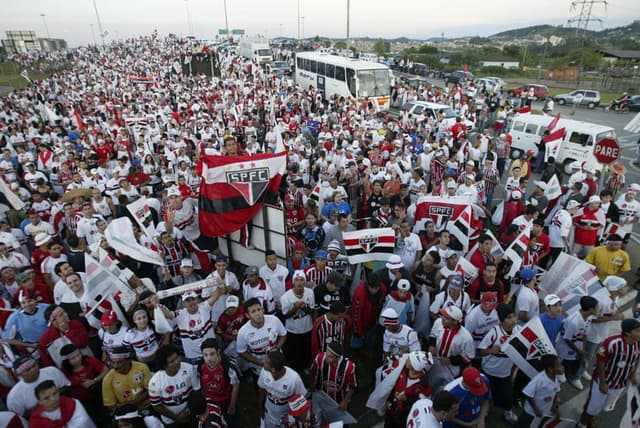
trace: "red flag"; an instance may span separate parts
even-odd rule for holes
[[[72,113],[75,120],[76,124],[80,130],[84,130],[84,124],[80,115],[78,111],[74,108],[73,107]]]
[[[469,69],[468,64],[464,64],[463,67],[463,71],[465,72],[469,72]]]
[[[518,113],[521,114],[530,114],[531,112],[531,106],[529,105],[530,106],[526,106],[518,110]]]
[[[560,117],[560,113],[558,113],[555,117],[550,123],[547,128],[550,131],[552,131],[557,125],[559,121]]]
[[[202,156],[202,179],[199,201],[199,221],[201,233],[206,236],[215,237],[227,235],[244,227],[258,212],[264,202],[275,198],[279,188],[282,176],[286,168],[286,153],[270,154],[232,156]]]
[[[553,132],[548,135],[543,137],[544,142],[547,143],[557,140],[561,140],[564,136],[565,130],[565,128],[561,128]]]
[[[560,147],[560,144],[565,133],[565,128],[561,128],[542,138],[545,143],[545,156],[544,160],[547,161],[550,156],[556,158]]]

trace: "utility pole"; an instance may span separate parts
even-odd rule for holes
[[[45,29],[47,36],[48,39],[50,39],[50,35],[48,27],[46,20],[46,15],[44,14],[40,14],[40,15],[42,18]]]
[[[350,34],[350,0],[347,0],[347,14],[346,33],[346,41],[347,45],[349,44]]]
[[[584,57],[586,31],[589,24],[593,21],[603,23],[602,19],[598,18],[592,17],[592,9],[595,4],[604,4],[605,10],[609,2],[606,0],[574,0],[571,4],[571,11],[578,12],[578,15],[573,18],[568,20],[568,24],[575,24],[576,28],[576,36],[579,40],[581,53],[580,52],[579,73],[577,81],[577,85],[578,87],[583,79]]]
[[[188,25],[189,35],[193,35],[194,34],[193,31],[191,15],[189,7],[189,0],[185,0],[186,9],[187,17],[187,21]]]
[[[301,19],[300,10],[300,0],[297,0],[297,21],[298,29],[297,27],[298,40],[302,39],[301,38],[301,26],[300,17]]]
[[[98,24],[99,34],[102,40],[102,45],[106,44],[105,43],[104,37],[106,35],[102,28],[102,27],[99,14],[96,3],[96,0],[93,0],[93,3],[95,11]]]
[[[225,21],[227,37],[228,40],[231,40],[232,37],[231,34],[228,21],[227,6],[227,2],[228,1],[224,0],[224,5]]]

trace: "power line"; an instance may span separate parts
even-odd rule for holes
[[[575,25],[576,29],[576,36],[580,42],[580,46],[581,51],[580,55],[579,72],[577,83],[579,85],[582,79],[584,64],[584,56],[586,33],[588,25],[593,22],[598,22],[602,24],[603,20],[592,16],[592,12],[594,4],[604,4],[605,10],[609,2],[606,0],[574,0],[571,4],[571,11],[579,11],[575,17],[568,20],[569,25]]]

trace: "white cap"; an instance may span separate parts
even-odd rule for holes
[[[447,183],[447,189],[454,188],[452,189],[456,189],[457,187],[457,185],[455,181],[453,180],[449,180]]]
[[[546,190],[547,186],[547,183],[543,181],[534,181],[534,185],[538,187],[543,190]]]
[[[613,275],[609,275],[603,282],[603,285],[610,291],[617,291],[621,289],[627,284],[626,280],[618,276]]]
[[[167,191],[167,197],[176,196],[182,196],[182,195],[178,188],[174,186],[171,186]]]
[[[292,278],[294,281],[299,278],[306,280],[306,276],[303,270],[298,270],[294,271]]]
[[[234,295],[231,295],[227,297],[225,307],[226,308],[238,307],[239,305],[239,301],[238,297]]]
[[[181,262],[180,266],[183,267],[193,267],[193,261],[190,259],[184,258],[186,259],[182,259]]]
[[[463,314],[461,310],[456,306],[451,305],[447,307],[440,310],[441,315],[445,315],[454,320],[461,322],[463,318]]]
[[[194,291],[188,291],[183,294],[181,298],[182,300],[183,301],[184,301],[191,298],[197,298],[198,296],[196,292]]]
[[[400,269],[404,267],[404,265],[399,255],[393,255],[389,256],[389,260],[386,264],[387,269],[391,270],[396,269]]]
[[[575,200],[571,200],[567,203],[566,208],[567,209],[571,209],[576,208],[580,206],[580,203],[577,201]]]
[[[431,353],[426,352],[422,351],[414,351],[409,354],[409,359],[412,367],[417,371],[422,371],[430,368],[433,364],[433,359]]]
[[[596,195],[592,195],[585,204],[586,205],[588,205],[594,203],[602,203],[601,199]]]
[[[514,200],[520,200],[522,197],[522,192],[519,190],[513,190],[511,193],[511,198]]]
[[[400,279],[397,283],[397,286],[398,290],[406,291],[410,290],[410,282],[406,279],[402,278],[404,279]]]
[[[552,306],[558,303],[559,302],[561,302],[561,300],[557,295],[553,294],[548,294],[544,299],[544,304],[547,306]]]
[[[382,311],[381,315],[383,318],[392,319],[397,319],[398,317],[398,315],[396,311],[392,308],[386,308],[386,309]]]

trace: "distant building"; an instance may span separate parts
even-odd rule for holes
[[[510,69],[515,69],[519,68],[519,60],[511,58],[506,57],[492,56],[487,57],[479,59],[479,65],[482,67],[492,67],[492,66],[505,68]]]
[[[601,50],[597,51],[603,55],[603,59],[611,63],[614,63],[619,61],[632,62],[636,63],[640,62],[640,50],[616,50],[610,49],[608,50]]]
[[[2,40],[2,46],[6,52],[7,55],[20,54],[35,50],[48,52],[67,48],[67,43],[64,39],[41,38],[37,38],[35,31],[5,31],[6,39]]]

